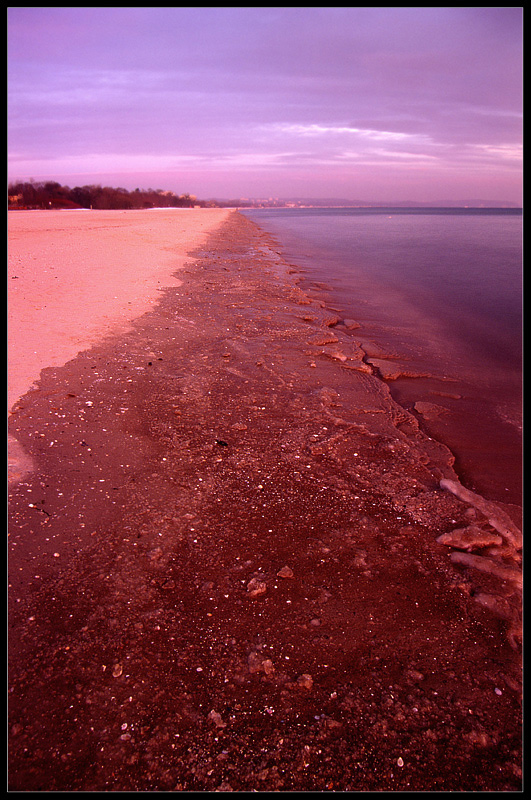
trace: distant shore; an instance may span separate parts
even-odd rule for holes
[[[518,204],[510,201],[475,199],[457,201],[448,199],[428,202],[412,201],[373,201],[339,198],[283,198],[273,197],[263,198],[199,199],[189,194],[177,195],[171,190],[136,189],[132,191],[121,188],[97,185],[77,186],[73,188],[61,185],[55,181],[10,182],[8,188],[8,209],[15,209],[133,209],[138,210],[160,207],[169,208],[196,207],[211,208],[280,208],[331,207],[428,209],[433,208],[485,208],[522,210]]]

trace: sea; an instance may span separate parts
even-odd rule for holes
[[[522,258],[522,209],[468,208],[422,208],[268,208],[243,210],[244,214],[273,236],[284,259],[301,271],[301,287],[345,319],[355,320],[360,326],[348,331],[380,367],[398,366],[398,376],[386,380],[394,400],[417,416],[420,426],[433,438],[445,443],[455,455],[455,469],[464,485],[489,499],[517,506],[522,506],[523,265]]]

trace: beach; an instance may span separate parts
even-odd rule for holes
[[[10,789],[46,791],[521,791],[521,531],[514,507],[486,500],[461,485],[450,449],[422,431],[417,418],[396,403],[352,334],[354,326],[301,287],[302,270],[282,258],[274,239],[236,211],[204,209],[148,212],[10,212],[9,430],[14,454],[9,501]]]
[[[106,335],[126,330],[130,321],[141,315],[158,299],[157,294],[164,286],[180,284],[174,273],[182,268],[187,252],[228,214],[222,210],[156,209],[129,213],[108,211],[35,211],[11,213],[8,217],[9,252],[8,275],[8,408],[38,380],[41,369],[62,364]]]

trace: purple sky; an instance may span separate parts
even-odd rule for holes
[[[134,189],[151,187],[195,194],[199,197],[335,197],[373,201],[493,199],[521,203],[522,176],[522,9],[517,7],[324,8],[14,7],[8,9],[8,175],[10,180],[52,179],[71,186],[98,183]]]

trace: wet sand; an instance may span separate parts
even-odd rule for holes
[[[9,575],[10,637],[10,788],[14,790],[371,791],[521,791],[520,535],[509,507],[487,502],[459,484],[450,450],[421,431],[417,418],[394,402],[386,385],[319,300],[302,291],[296,269],[284,263],[266,234],[234,211],[189,258],[175,285],[125,331],[107,337],[62,365],[44,368],[35,387],[12,407],[10,430],[34,467],[13,485],[10,495]]]

